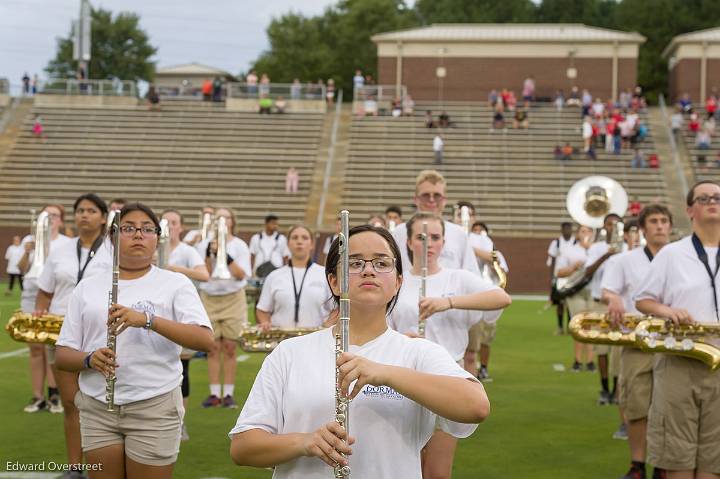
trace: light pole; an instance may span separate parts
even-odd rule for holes
[[[444,92],[444,79],[447,73],[446,69],[444,65],[444,56],[448,50],[444,47],[438,48],[438,65],[436,69],[436,76],[438,80],[438,101],[440,104],[441,108],[443,108]]]

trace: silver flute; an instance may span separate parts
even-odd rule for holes
[[[118,302],[119,263],[119,253],[120,247],[119,243],[120,237],[119,221],[120,211],[114,210],[111,213],[111,222],[109,228],[110,234],[112,235],[113,251],[112,286],[109,295],[109,299],[108,312],[112,306]],[[114,367],[111,374],[106,379],[106,393],[107,411],[114,412],[115,408],[114,400],[116,377]],[[116,335],[114,329],[114,321],[111,321],[109,316],[107,335],[107,348],[111,350],[115,355],[116,349]]]
[[[428,261],[428,245],[427,222],[422,222],[422,229],[421,237],[422,245],[422,254],[420,259],[421,277],[419,299],[424,299],[427,295],[427,281],[428,269],[427,265]],[[418,326],[418,334],[421,338],[425,336],[426,319],[419,319]]]
[[[335,334],[335,347],[336,361],[345,352],[349,351],[349,331],[350,311],[349,288],[349,214],[348,210],[342,210],[340,214],[341,228],[338,236],[340,257],[337,268],[337,276],[340,283],[339,318]],[[347,397],[347,391],[341,391],[340,369],[336,364],[335,373],[335,421],[346,431],[346,437],[344,441],[347,445],[347,439],[349,435],[349,401]],[[334,468],[334,477],[338,479],[346,479],[350,477],[351,469],[349,465],[336,464]],[[346,460],[346,454],[340,455]]]

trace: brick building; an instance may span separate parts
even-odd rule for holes
[[[714,89],[720,90],[720,27],[675,36],[663,52],[663,57],[668,60],[669,76],[669,95],[672,100],[676,100],[685,92],[689,93],[691,98],[695,102],[703,102]]]
[[[431,26],[384,33],[373,36],[372,40],[377,44],[379,84],[389,85],[406,85],[410,95],[419,100],[477,101],[486,99],[490,90],[506,87],[515,91],[519,95],[524,79],[532,75],[536,82],[536,97],[552,98],[558,88],[567,93],[573,85],[589,89],[593,95],[603,98],[616,98],[619,91],[636,86],[638,49],[646,39],[639,34],[586,26],[581,24],[436,24]]]

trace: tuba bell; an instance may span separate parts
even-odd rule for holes
[[[32,265],[26,274],[24,275],[25,279],[35,279],[39,278],[42,272],[49,253],[50,245],[50,218],[47,212],[43,210],[33,221],[35,246],[33,256]]]

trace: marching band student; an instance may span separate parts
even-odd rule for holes
[[[424,339],[412,339],[387,327],[387,315],[392,309],[402,282],[402,265],[397,244],[385,229],[363,225],[352,228],[349,233],[350,352],[335,359],[335,333],[333,328],[284,341],[266,358],[235,426],[229,434],[232,439],[231,456],[236,464],[258,467],[275,467],[274,478],[324,479],[330,475],[335,464],[346,462],[339,453],[347,453],[354,478],[421,477],[421,451],[432,435],[438,422],[442,428],[457,437],[468,437],[489,413],[489,403],[482,385],[460,367],[442,347]],[[334,421],[335,364],[340,367],[342,385],[340,391],[352,399],[349,410],[352,437],[344,445],[345,431]],[[326,267],[326,275],[337,305],[339,289],[337,273],[339,246],[336,240],[331,248]]]
[[[622,218],[616,214],[612,213],[605,216],[603,226],[606,233],[605,240],[596,241],[588,250],[585,266],[588,274],[593,274],[589,285],[592,301],[590,311],[604,313],[608,310],[606,305],[602,303],[602,293],[601,284],[607,260],[613,255],[626,250],[628,246],[623,242],[622,251],[612,249],[610,245],[617,223],[622,223]],[[599,406],[616,403],[617,381],[619,366],[619,348],[615,346],[603,345],[593,345],[593,351],[598,359],[598,367],[601,383],[601,389],[598,401]],[[609,376],[613,376],[613,390],[609,389]]]
[[[445,243],[440,260],[440,264],[445,267],[457,269],[463,269],[473,272],[479,272],[477,261],[467,235],[461,227],[449,221],[445,221]],[[441,216],[447,202],[446,191],[446,182],[442,174],[435,170],[423,170],[417,175],[414,201],[418,212],[432,213]],[[403,245],[407,243],[407,229],[405,223],[397,226],[393,232],[393,236],[398,244]],[[406,270],[410,269],[411,265],[406,251],[402,248],[401,252],[403,265]]]
[[[476,274],[461,270],[440,267],[438,260],[444,245],[444,221],[438,216],[419,213],[413,216],[406,224],[411,233],[406,246],[413,269],[404,275],[404,283],[395,308],[388,318],[388,325],[399,332],[417,337],[419,318],[427,321],[425,335],[427,339],[444,347],[458,364],[462,365],[468,342],[468,332],[479,320],[496,321],[500,315],[500,309],[508,306],[512,300],[505,291],[493,285]],[[451,475],[457,438],[439,429],[433,435],[424,450],[423,461],[423,478],[427,479],[447,477]],[[427,297],[420,299],[420,291],[422,282],[420,260],[423,251],[422,222],[427,222],[428,249],[427,272]]]
[[[576,244],[576,239],[572,236],[573,228],[573,224],[569,222],[563,222],[561,225],[561,235],[554,239],[550,244],[548,248],[548,252],[547,265],[550,269],[552,276],[552,286],[554,289],[557,277],[555,276],[556,266],[560,258],[570,246]],[[565,334],[565,323],[566,309],[563,301],[555,301],[551,296],[551,299],[556,307],[557,322],[558,324],[557,334],[561,335]],[[570,318],[568,316],[568,323]]]
[[[50,347],[40,343],[28,343],[30,354],[30,366],[33,395],[30,403],[24,408],[24,412],[33,413],[47,408],[52,413],[62,413],[63,409],[53,373],[48,361],[49,357],[48,351]],[[42,212],[48,212],[49,220],[50,250],[57,248],[71,240],[59,232],[64,228],[64,218],[65,208],[59,204],[51,204],[44,207]],[[35,305],[38,289],[38,278],[25,277],[21,294],[21,310],[26,313],[31,314],[35,311]],[[18,264],[19,269],[23,275],[32,268],[35,244],[35,239],[32,234],[24,237],[21,244],[25,250]],[[48,401],[44,400],[43,387],[46,380],[48,385]]]
[[[91,192],[77,198],[73,206],[75,223],[78,231],[78,237],[66,242],[51,250],[38,281],[38,290],[35,306],[35,316],[41,316],[47,313],[65,316],[72,291],[82,278],[91,278],[108,268],[112,264],[111,249],[104,239],[104,234],[108,211],[106,204],[101,198]],[[49,358],[60,394],[64,413],[64,425],[68,462],[72,466],[82,463],[82,456],[79,415],[74,399],[78,389],[78,373],[62,371],[55,366],[55,347],[48,349]],[[74,470],[67,473],[68,477],[79,477],[79,471]]]
[[[593,232],[590,227],[578,225],[575,236],[576,242],[566,248],[555,264],[556,287],[561,290],[566,284],[570,277],[584,268],[587,260],[588,249],[591,245]],[[564,299],[566,307],[571,317],[580,313],[592,310],[593,306],[589,286],[587,285],[574,294]],[[582,370],[582,365],[585,364],[588,371],[595,371],[591,345],[574,341],[574,361],[571,371],[578,372]]]
[[[192,246],[196,246],[202,239],[202,233],[201,229],[194,229],[189,231],[185,234],[182,241]],[[210,214],[213,218],[215,212],[214,208],[210,207],[203,207],[201,211],[200,219],[202,224],[202,219],[205,214]],[[198,227],[202,227],[201,223]]]
[[[237,362],[237,340],[242,330],[247,324],[248,310],[245,287],[251,274],[250,253],[247,244],[241,239],[232,234],[236,223],[234,215],[229,208],[217,208],[216,218],[225,217],[227,227],[226,248],[226,258],[217,258],[217,239],[208,239],[198,244],[198,248],[205,253],[208,270],[212,272],[217,261],[226,261],[232,277],[228,280],[212,278],[212,273],[209,281],[199,284],[200,296],[213,326],[215,342],[208,355],[208,370],[210,394],[202,404],[205,408],[218,406],[236,408],[237,404],[234,399],[234,385]],[[221,366],[223,370],[223,384],[220,383]]]
[[[112,286],[112,266],[107,265],[98,275],[80,282],[73,292],[58,342],[57,364],[64,370],[80,374],[80,390],[75,399],[80,412],[83,448],[89,464],[102,464],[102,471],[91,471],[91,478],[141,477],[170,478],[178,454],[184,410],[181,394],[182,368],[179,357],[182,346],[197,350],[209,351],[213,343],[209,320],[194,286],[184,275],[155,267],[152,262],[158,239],[159,221],[151,209],[139,202],[124,206],[119,219],[119,253],[118,303],[111,305],[108,314],[107,295]],[[116,374],[114,396],[115,412],[107,412],[106,377]],[[110,319],[112,332],[117,335],[115,353],[106,346]]]
[[[653,390],[647,426],[647,459],[649,463],[666,470],[668,479],[720,479],[720,448],[717,443],[720,429],[720,372],[710,370],[707,365],[695,359],[666,354],[656,354],[653,372]],[[636,308],[642,313],[670,319],[676,324],[711,324],[717,326],[720,321],[720,297],[716,282],[717,272],[720,267],[720,184],[707,180],[694,184],[686,197],[687,213],[691,220],[693,234],[666,246],[654,257],[648,273],[635,294]]]
[[[640,228],[648,243],[643,247],[637,247],[608,259],[602,281],[603,300],[608,303],[608,313],[613,321],[618,325],[622,324],[624,314],[639,314],[634,304],[633,294],[647,274],[654,256],[669,242],[672,225],[672,215],[666,207],[658,204],[649,204],[641,211],[638,218]],[[644,479],[646,475],[645,465],[647,418],[650,405],[653,381],[652,371],[653,363],[653,355],[631,347],[623,347],[620,360],[619,391],[619,405],[627,424],[627,433],[631,456],[631,468],[622,479]],[[654,477],[660,477],[658,469]],[[625,232],[631,234],[630,230]]]
[[[291,255],[289,264],[274,271],[267,276],[257,306],[256,314],[258,327],[267,332],[271,327],[287,329],[321,327],[333,308],[331,301],[331,292],[327,284],[323,267],[313,263],[311,259],[314,243],[313,233],[305,225],[295,225],[288,232],[288,245]]]
[[[169,209],[163,212],[161,217],[168,221],[170,251],[167,269],[184,275],[190,279],[201,282],[208,281],[209,277],[207,266],[195,248],[184,242],[180,242],[180,235],[184,227],[183,217],[177,210]],[[186,409],[190,391],[190,379],[189,372],[190,360],[195,351],[184,349],[181,353],[181,360],[183,371],[182,388],[183,404]],[[189,436],[184,421],[182,427],[182,440],[188,440]]]

